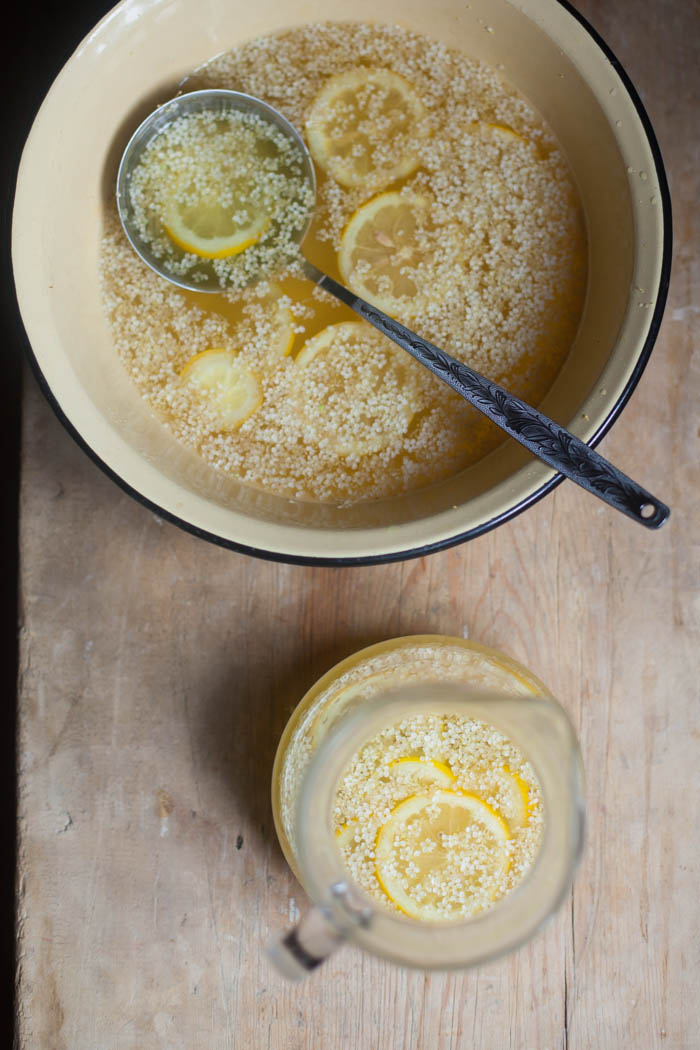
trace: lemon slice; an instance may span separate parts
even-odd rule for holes
[[[218,201],[202,199],[192,204],[186,204],[178,197],[172,197],[168,202],[165,214],[164,229],[172,241],[182,250],[206,259],[223,259],[240,253],[258,241],[269,225],[270,219],[263,213],[242,221],[238,220],[231,207],[224,207]]]
[[[503,790],[504,800],[500,808],[511,829],[516,829],[527,826],[530,820],[531,807],[530,800],[530,789],[522,776],[506,767],[495,772],[498,783]]]
[[[509,125],[503,123],[493,122],[487,122],[480,126],[494,139],[503,143],[519,141],[525,143],[529,140],[517,132]]]
[[[432,793],[413,795],[397,805],[378,833],[375,852],[376,875],[382,889],[390,900],[406,915],[425,921],[446,921],[484,909],[506,891],[505,878],[509,865],[509,827],[495,810],[475,795],[446,790],[437,790]]]
[[[306,125],[308,144],[314,160],[338,182],[347,187],[364,187],[378,189],[412,173],[419,165],[421,139],[428,133],[426,111],[413,85],[401,76],[388,70],[360,68],[331,77],[314,100]]]
[[[340,826],[335,832],[336,842],[339,847],[343,849],[352,844],[354,840],[357,828],[357,822],[355,818],[347,823]]]
[[[290,354],[293,346],[295,337],[293,318],[290,308],[279,301],[283,294],[282,290],[277,284],[270,284],[269,291],[262,300],[265,308],[262,317],[259,312],[256,321],[259,334],[266,340],[267,352],[270,357],[277,359],[282,359]]]
[[[195,390],[205,402],[223,430],[235,430],[258,409],[262,401],[262,390],[257,377],[230,349],[212,348],[195,355],[184,367],[180,373],[182,380]]]
[[[293,397],[304,426],[304,437],[310,443],[333,450],[337,455],[358,457],[379,452],[391,444],[399,445],[421,405],[418,378],[411,370],[411,360],[384,336],[364,322],[343,322],[326,328],[308,341],[296,357],[297,373]]]
[[[292,314],[288,307],[277,304],[270,318],[271,333],[268,348],[269,355],[279,358],[289,356],[293,347],[295,336]]]
[[[450,788],[456,779],[450,768],[446,763],[433,759],[427,759],[416,756],[408,756],[389,762],[389,768],[395,771],[401,778],[424,785],[434,785],[444,788]]]
[[[430,259],[429,203],[425,196],[407,195],[392,191],[381,194],[364,204],[354,213],[343,232],[338,259],[339,270],[344,280],[353,291],[390,315],[410,316],[419,310],[425,301],[427,279],[420,269]]]
[[[341,337],[340,328],[347,329],[350,324],[356,324],[356,322],[349,322],[341,325],[328,326],[316,336],[308,340],[295,358],[298,367],[305,368],[317,357],[325,357],[332,353],[335,341]]]

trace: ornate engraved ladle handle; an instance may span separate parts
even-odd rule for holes
[[[305,270],[308,277],[351,308],[361,317],[391,339],[537,457],[610,505],[649,528],[655,529],[661,526],[670,514],[669,508],[624,474],[575,436],[540,412],[414,333],[404,326],[362,299],[305,260]]]

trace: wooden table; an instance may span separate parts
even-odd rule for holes
[[[239,1050],[393,1050],[467,1048],[531,1050],[688,1050],[699,1045],[698,829],[700,825],[698,687],[700,561],[693,529],[700,519],[692,331],[700,322],[696,247],[699,155],[691,127],[697,108],[698,3],[580,1],[579,6],[617,52],[647,104],[668,167],[675,208],[675,271],[661,336],[637,393],[603,445],[603,452],[673,506],[671,523],[653,535],[566,483],[526,515],[461,548],[400,565],[340,570],[268,564],[210,546],[170,526],[124,495],[71,443],[30,380],[25,399],[21,533],[22,547],[20,738],[20,1046],[30,1050]],[[283,862],[270,821],[269,778],[275,746],[289,712],[304,690],[334,662],[373,640],[414,632],[456,633],[502,648],[531,667],[562,699],[578,727],[587,772],[589,825],[586,855],[571,897],[541,935],[514,956],[462,976],[403,972],[346,948],[302,986],[290,986],[270,970],[261,949],[304,905],[303,894]]]

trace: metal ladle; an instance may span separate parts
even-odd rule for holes
[[[556,422],[426,340],[361,298],[320,270],[301,255],[305,276],[338,299],[402,348],[539,459],[629,517],[652,529],[660,527],[670,514],[669,508]],[[117,202],[122,225],[133,248],[143,260],[162,277],[181,287],[197,291],[221,293],[222,287],[215,276],[207,281],[196,281],[170,274],[140,235],[133,221],[128,193],[129,178],[148,144],[171,122],[181,116],[206,110],[252,112],[275,126],[291,139],[300,152],[304,168],[315,197],[316,183],[313,163],[305,143],[297,131],[280,113],[260,100],[239,92],[215,89],[192,92],[176,97],[158,108],[139,127],[130,140],[122,157],[117,180]],[[313,208],[299,237],[300,246],[309,229]]]

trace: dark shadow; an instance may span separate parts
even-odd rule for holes
[[[257,664],[242,653],[240,663],[233,663],[227,676],[206,699],[203,716],[199,726],[191,726],[197,752],[197,762],[214,770],[232,800],[232,809],[245,815],[245,827],[235,833],[240,849],[252,848],[257,856],[266,858],[274,873],[282,874],[287,867],[275,834],[271,802],[271,782],[273,763],[280,738],[291,713],[310,687],[335,664],[365,646],[381,639],[350,632],[306,659],[300,655],[297,660],[277,662],[272,654],[269,659],[261,658]]]
[[[3,700],[0,709],[0,985],[6,991],[0,998],[0,1046],[15,1046],[14,1002],[12,993],[17,972],[14,948],[16,853],[16,695],[18,664],[17,592],[18,588],[18,517],[19,463],[23,357],[28,347],[14,292],[10,246],[11,222],[17,171],[24,144],[39,106],[51,83],[82,38],[113,5],[114,0],[31,0],[12,8],[6,54],[9,61],[8,82],[13,86],[5,110],[0,193],[1,206],[2,276],[0,299],[3,327],[3,381],[0,387],[0,438],[3,450],[2,512],[0,516],[0,540],[3,552],[0,567],[0,613],[3,619],[0,646],[0,675]]]

